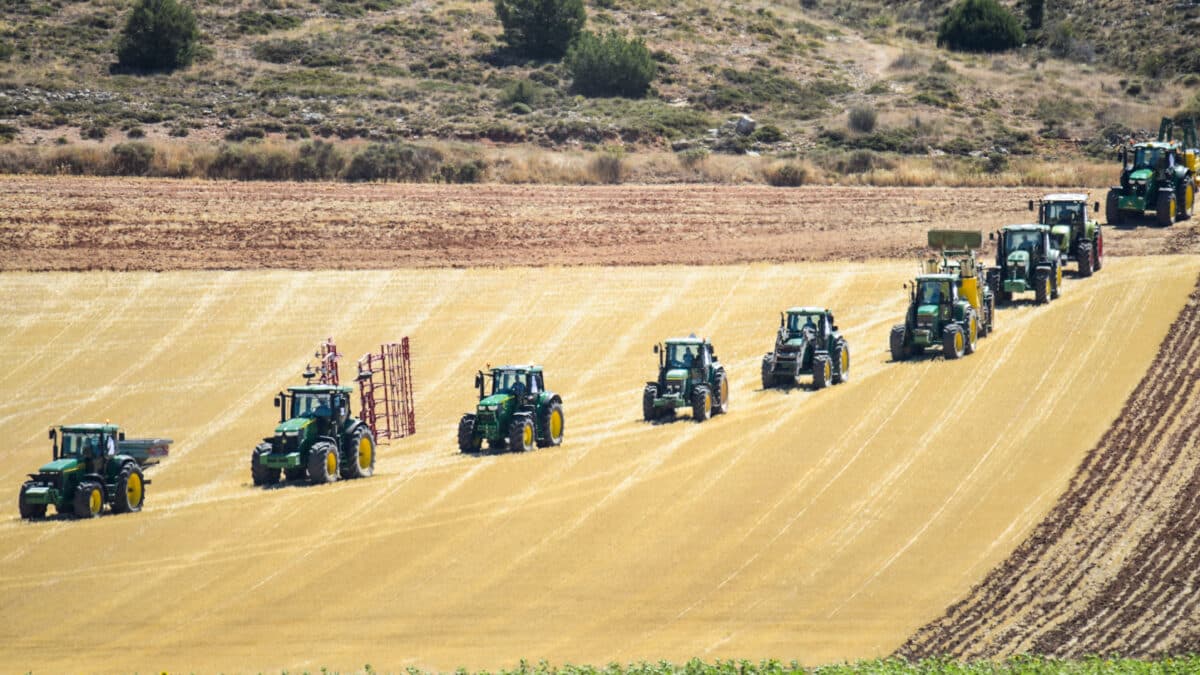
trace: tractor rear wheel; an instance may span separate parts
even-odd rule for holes
[[[1040,305],[1049,302],[1050,294],[1050,270],[1046,268],[1040,268],[1035,271],[1035,281],[1034,286],[1036,303]]]
[[[116,492],[111,503],[112,510],[116,513],[122,513],[139,512],[144,502],[144,475],[140,468],[133,462],[129,462],[123,467],[116,484]]]
[[[33,484],[29,483],[24,483],[20,489],[19,500],[19,507],[20,517],[24,519],[44,518],[47,509],[45,504],[30,504],[26,503],[25,496],[26,491]]]
[[[545,408],[540,423],[540,436],[537,442],[538,447],[556,447],[562,444],[565,420],[561,403],[554,401]]]
[[[900,324],[892,327],[889,339],[889,343],[892,360],[895,362],[903,361],[909,356],[909,350],[906,345],[907,337],[907,329],[905,324]]]
[[[1109,225],[1120,225],[1122,222],[1122,215],[1119,206],[1119,200],[1120,194],[1119,190],[1113,189],[1108,192],[1106,200],[1106,220]]]
[[[465,414],[460,420],[457,436],[458,446],[461,452],[466,453],[479,453],[482,447],[482,439],[475,435],[476,416],[473,414]]]
[[[268,443],[261,443],[252,452],[251,467],[253,485],[260,486],[273,485],[279,482],[280,470],[261,465],[261,457],[271,452],[272,446]]]
[[[1052,267],[1051,274],[1051,299],[1056,299],[1060,297],[1063,283],[1063,271],[1061,263]]]
[[[508,441],[508,448],[510,452],[528,452],[533,450],[536,446],[534,428],[532,420],[524,416],[519,416],[513,420],[510,426]]]
[[[841,340],[836,347],[834,354],[834,363],[833,384],[840,384],[849,380],[850,374],[850,351],[848,345],[845,340]]]
[[[725,414],[728,410],[729,386],[725,371],[719,370],[716,374],[714,380],[713,410],[714,414]]]
[[[1093,251],[1090,243],[1079,243],[1077,255],[1078,267],[1078,273],[1080,277],[1091,277],[1094,268],[1093,255]]]
[[[102,510],[104,499],[104,489],[99,483],[92,481],[82,481],[76,489],[73,498],[73,511],[75,516],[79,518],[92,518],[98,516]]]
[[[339,477],[339,461],[337,447],[329,441],[317,441],[310,450],[307,468],[310,482],[315,485],[336,482]]]
[[[957,324],[951,324],[946,327],[943,332],[943,352],[946,359],[957,359],[963,356],[965,349],[965,342],[962,328]]]
[[[654,406],[654,401],[658,396],[658,387],[655,385],[648,385],[644,388],[643,397],[643,416],[645,421],[650,422],[657,420],[658,414]]]
[[[967,313],[966,333],[964,337],[964,354],[970,355],[976,351],[978,344],[979,332],[979,323],[978,316],[972,311]]]
[[[344,453],[345,462],[340,471],[341,478],[346,479],[364,478],[369,477],[373,474],[376,450],[375,440],[368,429],[364,426],[359,426],[352,435]]]
[[[1176,219],[1180,221],[1188,220],[1191,216],[1194,205],[1194,188],[1190,176],[1189,179],[1182,184],[1177,192],[1176,200],[1177,210]]]
[[[693,388],[692,399],[692,417],[698,422],[709,420],[712,414],[713,400],[712,394],[706,386],[697,386]]]
[[[1156,224],[1162,227],[1169,226],[1175,222],[1176,208],[1176,203],[1175,194],[1168,190],[1160,190],[1157,196],[1156,209]]]
[[[763,390],[769,389],[774,386],[774,380],[773,367],[771,359],[771,355],[764,355],[761,368],[761,381]]]
[[[833,379],[831,359],[827,354],[813,355],[812,362],[813,385],[814,389],[822,389],[829,385]]]

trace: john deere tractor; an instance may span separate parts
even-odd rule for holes
[[[1038,202],[1029,201],[1029,210],[1038,213],[1038,223],[1050,227],[1050,236],[1053,244],[1063,255],[1063,262],[1076,261],[1078,276],[1087,277],[1102,268],[1104,259],[1103,234],[1100,223],[1096,220],[1088,218],[1088,194],[1049,194]],[[1093,202],[1092,211],[1099,211],[1099,202]]]
[[[978,337],[982,338],[994,331],[996,299],[993,290],[985,283],[979,282],[983,268],[977,257],[977,249],[982,245],[983,237],[981,231],[951,230],[930,230],[927,235],[928,247],[940,251],[940,257],[929,259],[923,263],[923,274],[949,274],[957,278],[957,295],[968,302],[978,318]]]
[[[479,400],[475,412],[466,414],[461,418],[458,429],[458,448],[465,453],[479,452],[486,440],[490,449],[507,449],[513,452],[527,452],[534,449],[562,445],[564,430],[564,416],[561,396],[545,389],[542,366],[533,365],[509,365],[478,372],[475,379]]]
[[[998,241],[996,266],[988,270],[988,282],[1002,304],[1012,303],[1014,293],[1034,292],[1036,304],[1044,304],[1060,296],[1063,282],[1063,256],[1050,238],[1050,228],[1040,224],[1008,225],[990,236]]]
[[[838,384],[849,380],[850,354],[848,344],[834,323],[832,312],[828,309],[812,307],[795,307],[782,313],[773,351],[764,355],[762,362],[762,389],[768,389],[782,383],[798,384],[801,375],[812,375],[813,388],[820,389],[830,384]]]
[[[693,419],[700,423],[707,420],[714,414],[727,413],[729,401],[729,385],[724,366],[719,362],[710,341],[693,336],[671,339],[653,347],[659,361],[657,379],[646,384],[643,394],[643,413],[645,421],[653,421],[673,415],[678,408],[690,407]]]
[[[1134,217],[1140,217],[1147,211],[1154,211],[1156,225],[1169,227],[1174,221],[1188,219],[1194,211],[1198,169],[1198,148],[1195,121],[1178,124],[1181,139],[1175,139],[1176,126],[1172,118],[1163,118],[1156,141],[1136,144],[1120,151],[1119,158],[1123,166],[1119,185],[1109,190],[1106,203],[1106,215],[1109,225],[1119,225]]]
[[[269,486],[279,483],[282,477],[289,482],[307,478],[313,484],[331,483],[341,478],[359,478],[372,476],[376,457],[375,439],[366,423],[352,416],[350,411],[351,387],[326,384],[309,384],[289,388],[275,397],[274,404],[280,411],[280,419],[273,436],[265,438],[253,451],[251,457],[251,476],[255,486]]]
[[[44,518],[48,506],[54,506],[57,514],[72,514],[81,518],[90,518],[99,515],[106,503],[114,513],[140,512],[144,502],[145,488],[151,481],[145,479],[143,470],[166,457],[172,440],[166,439],[128,439],[116,424],[71,424],[50,430],[49,438],[52,442],[52,461],[44,465],[21,486],[19,497],[19,509],[22,519]]]
[[[892,327],[889,340],[892,360],[901,361],[923,352],[927,347],[940,346],[946,359],[957,359],[976,350],[980,333],[980,321],[976,310],[968,300],[959,294],[959,275],[950,273],[921,274],[910,284],[905,284],[911,296],[905,322]]]

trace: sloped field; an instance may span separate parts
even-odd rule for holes
[[[795,658],[808,663],[889,653],[1001,563],[1052,507],[1079,465],[1121,411],[1195,284],[1200,258],[1114,258],[1089,281],[1068,280],[1064,297],[1050,306],[1006,309],[977,354],[960,361],[887,362],[886,330],[901,314],[910,263],[474,271],[0,274],[0,341],[13,364],[0,375],[0,423],[7,447],[0,477],[13,499],[0,520],[0,602],[6,621],[0,661],[11,668],[62,671],[80,667],[61,637],[102,633],[87,663],[122,670],[242,670],[315,668],[498,667],[525,658],[565,662],[732,656]],[[383,448],[376,476],[368,480],[263,491],[249,486],[248,452],[274,425],[273,392],[293,382],[318,341],[332,334],[351,359],[380,341],[408,334],[413,340],[419,435]],[[165,434],[177,440],[169,462],[153,470],[145,512],[88,521],[20,522],[15,503],[21,476],[48,459],[47,425],[105,418],[121,422],[132,435]],[[565,446],[524,455],[462,456],[453,447],[456,420],[473,405],[471,374],[487,363],[539,361],[566,402]],[[712,336],[733,381],[732,412],[699,426],[688,419],[650,427],[640,421],[640,390],[654,368],[653,341],[692,330]],[[784,305],[831,305],[854,350],[853,381],[827,391],[758,391],[758,365]]]

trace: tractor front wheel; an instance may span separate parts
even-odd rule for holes
[[[656,385],[648,385],[644,388],[643,397],[643,413],[644,421],[651,422],[657,419],[658,415],[654,405],[654,401],[658,396],[658,389]]]
[[[364,426],[360,426],[352,435],[344,455],[345,462],[340,471],[341,478],[350,479],[370,477],[373,473],[375,461],[376,447],[374,439],[369,430]]]
[[[713,385],[714,389],[713,401],[714,414],[724,414],[728,412],[729,390],[729,384],[724,370],[720,370],[716,373]]]
[[[339,461],[337,447],[329,441],[319,441],[314,443],[309,452],[309,457],[307,466],[310,483],[316,485],[330,483],[337,481],[339,477]]]
[[[1035,271],[1035,302],[1040,305],[1049,302],[1051,277],[1050,270],[1046,268],[1040,268]]]
[[[708,388],[704,386],[697,386],[693,388],[692,399],[692,417],[698,422],[702,422],[708,420],[712,415],[713,401],[712,395]]]
[[[272,446],[268,443],[262,443],[256,447],[252,454],[251,463],[252,481],[255,486],[262,486],[273,485],[279,482],[280,470],[264,466],[261,462],[261,457],[271,452]]]
[[[508,448],[510,452],[528,452],[533,450],[536,446],[534,428],[532,420],[524,416],[515,418],[510,426],[508,444]]]
[[[140,468],[134,463],[130,462],[123,467],[117,481],[116,492],[111,503],[112,510],[116,513],[123,513],[140,512],[144,502],[144,475]]]
[[[833,384],[840,384],[849,380],[850,374],[850,351],[848,345],[845,340],[841,340],[836,347],[834,355],[834,365]]]
[[[1122,222],[1122,215],[1119,206],[1120,191],[1113,189],[1108,192],[1106,200],[1106,220],[1109,225],[1120,225]]]
[[[1169,226],[1175,222],[1176,208],[1176,201],[1174,193],[1167,190],[1163,190],[1158,193],[1156,205],[1156,224],[1162,227]]]
[[[476,416],[472,414],[465,414],[460,420],[457,436],[458,446],[461,452],[466,453],[479,453],[482,447],[482,439],[475,434]]]
[[[75,516],[79,518],[93,518],[99,515],[102,509],[104,500],[104,491],[101,485],[93,481],[82,481],[76,489],[73,498],[73,511]]]
[[[903,361],[909,356],[909,350],[906,345],[907,337],[907,329],[905,324],[894,325],[891,330],[889,340],[890,351],[893,362]]]
[[[1177,209],[1176,219],[1180,221],[1188,220],[1191,216],[1194,205],[1194,188],[1190,176],[1187,181],[1181,185],[1177,193],[1176,201]]]
[[[831,383],[833,378],[831,361],[828,355],[813,355],[812,362],[813,385],[814,389],[822,389]]]
[[[979,331],[979,323],[977,315],[972,311],[967,313],[964,341],[964,354],[968,355],[973,354],[976,350],[978,345]]]
[[[956,324],[951,324],[944,329],[943,334],[943,350],[945,358],[950,359],[957,359],[963,356],[965,349],[965,343],[962,328]]]
[[[765,390],[772,388],[774,384],[773,364],[771,355],[764,355],[761,368],[761,377],[762,389]]]
[[[21,486],[19,497],[19,507],[20,517],[24,519],[44,518],[47,509],[45,504],[27,504],[25,497],[26,490],[32,485],[30,483],[26,483]]]
[[[554,401],[545,408],[540,421],[540,437],[537,442],[538,447],[556,447],[562,444],[564,432],[565,420],[561,403]]]
[[[1081,243],[1078,248],[1077,256],[1078,264],[1078,273],[1080,277],[1089,277],[1093,274],[1094,262],[1093,258],[1094,254],[1090,243]]]

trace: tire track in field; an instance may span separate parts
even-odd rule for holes
[[[1145,657],[1194,650],[1200,619],[1200,598],[1193,590],[1200,581],[1200,540],[1195,535],[1200,526],[1200,284],[1168,332],[1151,367],[1125,403],[1119,418],[1085,459],[1058,503],[1013,554],[941,617],[921,628],[900,647],[896,654],[911,658],[944,653],[960,657],[997,657],[1026,651],[1069,658],[1116,651],[1128,656]]]

